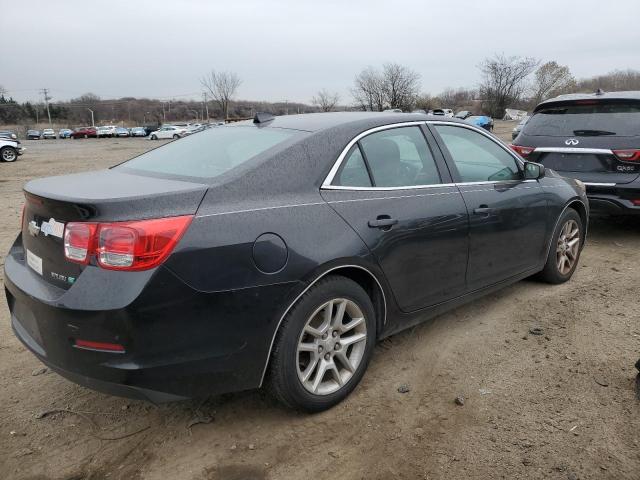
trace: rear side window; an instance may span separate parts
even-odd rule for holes
[[[371,134],[360,140],[360,144],[369,166],[376,187],[406,187],[437,184],[442,183],[433,157],[420,128],[416,127],[395,128]]]
[[[528,121],[523,129],[524,135],[541,136],[640,136],[640,103],[610,102],[606,103],[594,101],[588,104],[571,104],[544,108],[534,114]]]
[[[302,133],[295,130],[246,126],[226,126],[213,128],[189,136],[143,154],[115,168],[130,169],[161,174],[199,178],[200,179],[213,179],[246,162],[258,155]]]
[[[332,184],[338,186],[363,187],[371,187],[372,185],[363,156],[357,144],[351,148],[351,149],[341,167]]]
[[[435,125],[436,129],[450,154],[462,182],[477,182],[515,180],[521,179],[521,174],[517,162],[513,156],[494,141],[482,134],[468,128],[442,125]]]

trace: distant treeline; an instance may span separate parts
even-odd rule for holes
[[[335,110],[381,110],[385,108],[400,108],[406,111],[416,108],[427,110],[437,108],[467,109],[501,118],[506,107],[530,110],[541,100],[563,93],[578,92],[592,92],[600,88],[606,91],[640,90],[640,71],[633,70],[617,71],[576,81],[567,67],[552,61],[542,64],[537,59],[497,56],[486,59],[479,67],[483,79],[477,88],[450,88],[435,96],[425,93],[420,94],[420,76],[406,67],[395,64],[386,64],[381,72],[370,67],[358,74],[351,90],[353,101],[350,105],[338,105],[339,95],[322,91],[310,101],[314,104],[236,100],[230,101],[228,118],[251,118],[257,111],[268,112],[277,115]],[[126,97],[115,99],[102,99],[91,92],[67,101],[49,103],[48,110],[45,103],[17,102],[5,94],[0,86],[0,124],[11,125],[48,124],[50,114],[52,123],[74,127],[91,124],[92,118],[95,124],[124,124],[128,125],[157,124],[179,121],[223,120],[224,115],[219,103],[214,101],[178,100],[166,100]]]

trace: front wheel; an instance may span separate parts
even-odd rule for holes
[[[151,140],[158,140],[158,137],[155,135],[151,135]]]
[[[545,267],[539,275],[539,278],[549,283],[558,284],[568,281],[572,276],[577,266],[582,247],[582,242],[584,238],[582,220],[577,211],[571,208],[567,208],[563,213],[558,222],[552,238]]]
[[[16,150],[12,147],[7,146],[7,147],[2,148],[0,151],[0,158],[5,162],[13,162],[17,160],[18,155]]]
[[[176,140],[180,138],[180,136],[176,134],[174,134],[173,137],[174,140]]]
[[[376,338],[376,328],[375,313],[371,300],[363,288],[353,281],[341,276],[330,276],[320,281],[302,296],[282,321],[273,349],[269,373],[269,385],[274,396],[290,407],[310,412],[316,412],[328,409],[345,399],[357,385],[363,376],[372,354]]]

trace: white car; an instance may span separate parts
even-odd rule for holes
[[[433,115],[437,115],[451,118],[455,116],[453,110],[449,109],[434,109],[432,112]]]
[[[57,138],[55,133],[53,129],[44,129],[42,133],[42,138],[45,139],[55,139]]]
[[[150,140],[167,139],[177,139],[182,137],[186,135],[187,129],[182,127],[172,126],[164,126],[159,129],[151,133],[149,137]]]
[[[17,160],[18,156],[24,154],[25,148],[21,146],[19,141],[10,139],[0,138],[0,161],[7,162],[13,162]]]
[[[102,126],[97,128],[97,134],[98,138],[103,137],[113,137],[117,135],[117,127],[115,126],[110,125],[106,126]]]

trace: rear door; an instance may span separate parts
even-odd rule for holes
[[[634,181],[640,174],[640,152],[632,153],[640,148],[640,101],[613,99],[595,99],[553,103],[536,111],[524,128],[517,140],[518,144],[537,147],[528,159],[541,163],[565,176],[579,179],[586,183],[601,183],[622,184]]]
[[[474,128],[458,124],[434,122],[432,126],[468,209],[470,217],[470,246],[467,285],[470,292],[522,273],[539,265],[544,254],[548,223],[546,194],[536,180],[524,180],[521,164],[507,148],[489,135]]]
[[[417,124],[403,127],[391,126],[374,129],[355,139],[334,176],[323,185],[322,195],[332,208],[347,221],[363,240],[377,259],[389,283],[400,308],[405,311],[412,311],[450,299],[464,293],[468,248],[468,216],[461,194],[453,184],[439,152],[432,152],[427,143],[423,129]]]

